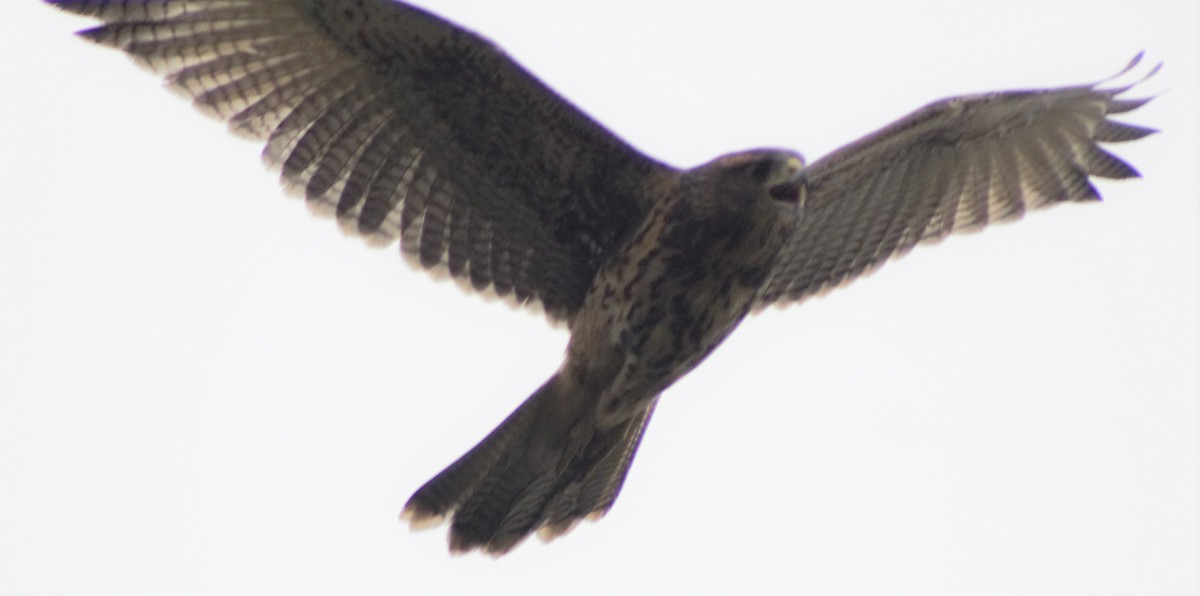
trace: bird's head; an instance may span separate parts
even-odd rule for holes
[[[709,191],[696,196],[702,204],[696,206],[713,215],[776,213],[787,216],[798,215],[804,203],[806,186],[804,158],[796,152],[776,149],[758,149],[725,155],[690,171],[689,175]]]

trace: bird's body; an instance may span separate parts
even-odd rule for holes
[[[652,210],[625,247],[600,272],[572,326],[566,369],[582,379],[598,379],[604,386],[597,406],[602,427],[629,417],[680,376],[687,373],[733,330],[755,303],[778,254],[800,215],[798,198],[773,198],[769,190],[776,185],[799,184],[788,181],[803,168],[798,156],[772,152],[754,152],[723,159],[689,173]],[[762,179],[755,179],[754,168],[767,170]]]
[[[485,451],[468,453],[456,466],[476,467],[477,457],[500,457],[483,473],[465,476],[445,472],[415,494],[405,511],[418,525],[461,507],[455,521],[452,548],[463,551],[480,545],[501,553],[538,525],[545,525],[548,536],[563,532],[582,516],[607,509],[615,497],[644,428],[661,392],[697,365],[737,326],[755,304],[780,250],[801,215],[803,161],[795,154],[773,151],[757,151],[725,157],[676,179],[617,253],[602,266],[571,324],[571,338],[562,368],[484,443],[493,442]],[[509,502],[499,517],[485,507]]]
[[[556,372],[484,440],[415,493],[403,510],[415,527],[451,519],[451,549],[504,553],[536,530],[551,537],[610,509],[662,391],[703,361],[751,311],[804,298],[838,286],[925,242],[1021,216],[1028,208],[1099,198],[1088,178],[1137,176],[1131,167],[1100,148],[1100,143],[1136,140],[1154,131],[1108,119],[1147,102],[1118,97],[1131,86],[1106,89],[1091,85],[967,96],[936,102],[807,166],[796,153],[767,149],[734,153],[685,171],[668,166],[633,149],[561,98],[483,38],[415,7],[390,0],[45,0],[58,7],[104,21],[81,35],[131,53],[237,132],[266,140],[265,155],[317,210],[333,213],[345,229],[385,246],[399,240],[402,252],[419,267],[448,273],[473,288],[539,307],[572,333],[566,356]]]

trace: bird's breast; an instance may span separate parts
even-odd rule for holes
[[[653,211],[622,252],[603,269],[594,282],[574,323],[567,361],[586,370],[595,381],[617,392],[651,398],[700,362],[734,329],[751,307],[783,243],[784,229],[770,221],[758,226],[750,217],[712,221],[697,217],[685,207],[666,207]]]

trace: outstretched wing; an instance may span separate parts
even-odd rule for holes
[[[335,213],[344,228],[385,244],[400,239],[402,252],[427,269],[444,270],[475,288],[513,297],[519,303],[538,302],[554,320],[570,320],[603,260],[644,215],[647,179],[674,172],[631,148],[561,98],[483,38],[417,8],[387,0],[45,0],[60,9],[101,19],[103,25],[81,32],[86,39],[125,50],[192,97],[199,108],[229,122],[233,131],[266,140],[265,158],[281,169],[285,183],[302,190],[309,203]]]
[[[808,185],[804,217],[783,250],[757,306],[800,300],[848,281],[913,248],[918,242],[936,242],[956,231],[978,229],[991,223],[1019,218],[1025,211],[1060,202],[1099,199],[1088,177],[1122,178],[1139,176],[1132,167],[1102,149],[1098,143],[1127,141],[1141,138],[1155,131],[1109,120],[1107,116],[1136,109],[1150,99],[1122,99],[1118,97],[1134,85],[1106,90],[1096,84],[1047,90],[1006,92],[954,98],[935,102],[890,125],[815,162],[807,169]],[[1126,73],[1140,61],[1140,54],[1118,76]]]

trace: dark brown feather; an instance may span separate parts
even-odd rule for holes
[[[674,170],[640,154],[560,98],[486,40],[419,9],[389,0],[194,0],[164,1],[48,0],[61,9],[99,18],[104,24],[81,33],[86,39],[125,50],[194,98],[198,107],[227,121],[238,132],[268,141],[264,157],[281,168],[284,181],[343,220],[343,228],[387,244],[400,238],[403,251],[422,267],[445,271],[479,290],[490,290],[519,302],[539,303],[552,318],[569,322],[602,262],[647,211],[646,182],[655,176],[674,176]]]

